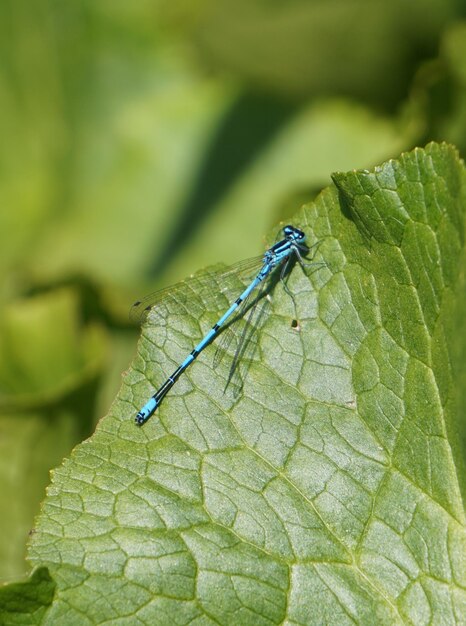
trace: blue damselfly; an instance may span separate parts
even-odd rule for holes
[[[163,399],[180,377],[206,347],[215,340],[233,314],[246,310],[247,301],[251,295],[278,267],[282,268],[282,278],[286,273],[290,265],[296,258],[303,264],[302,257],[308,253],[309,249],[305,242],[305,235],[303,231],[291,225],[283,227],[283,238],[264,253],[261,262],[261,267],[250,283],[179,366],[140,410],[135,417],[136,424],[141,426],[147,421],[159,406]],[[141,301],[136,302],[133,306],[132,318],[137,318],[146,313],[153,307],[155,303],[160,302],[160,295],[156,293]],[[235,270],[234,266],[231,271]]]

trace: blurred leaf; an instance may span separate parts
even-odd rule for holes
[[[103,373],[99,387],[95,413],[96,421],[102,415],[107,413],[112,402],[121,384],[122,372],[128,367],[128,363],[134,358],[137,337],[136,333],[138,329],[134,328],[131,332],[120,332],[114,329],[112,334],[111,357]],[[126,305],[126,318],[128,318],[128,308]]]
[[[27,624],[28,626],[41,623],[46,608],[51,604],[55,588],[55,584],[52,580],[46,568],[38,568],[31,575],[27,582],[14,583],[0,587],[0,623],[10,626],[17,624]]]
[[[466,86],[466,61],[465,57],[466,45],[466,22],[462,21],[457,23],[448,30],[443,43],[445,56],[449,61],[455,77],[459,84],[464,87]]]
[[[8,233],[1,250],[4,266],[20,265],[10,279],[15,292],[14,277],[25,275],[30,282],[44,283],[78,273],[115,286],[143,283],[147,269],[157,262],[163,265],[157,272],[158,281],[170,260],[175,262],[163,281],[182,278],[191,268],[223,258],[227,263],[257,251],[256,242],[273,219],[270,212],[299,185],[315,186],[329,170],[349,167],[358,162],[365,167],[412,145],[412,131],[354,106],[330,102],[327,115],[322,102],[308,109],[275,131],[272,123],[270,138],[255,139],[258,146],[235,143],[220,133],[226,119],[243,95],[242,89],[227,79],[206,78],[192,62],[185,44],[168,35],[164,12],[151,2],[136,7],[82,2],[72,6],[41,0],[30,14],[24,0],[15,4],[9,1],[3,9],[6,44],[2,50],[6,70],[0,74],[0,108],[4,141],[0,154],[4,164],[0,204],[15,208],[2,214],[0,233]],[[201,183],[203,196],[219,185],[213,165],[227,162],[235,145],[244,163],[246,154],[256,157],[218,193],[208,221],[202,224],[198,212],[186,213]],[[263,98],[259,116],[249,111],[236,123],[246,137],[254,135],[257,125],[273,115],[274,98]],[[260,175],[271,193],[243,192],[264,166],[272,167],[267,181],[265,171]],[[296,146],[299,176],[291,177],[295,164],[283,158],[282,146],[291,140]],[[171,244],[179,226],[194,237],[186,249]],[[250,223],[251,211],[257,216],[246,240],[237,238],[242,215]],[[205,246],[206,236],[214,232],[213,246]],[[300,126],[303,131],[302,149],[298,149]],[[309,149],[308,135],[315,141],[316,149]],[[215,156],[211,146],[223,139]],[[329,161],[321,161],[322,145]],[[235,237],[227,237],[233,222]],[[170,259],[163,253],[169,243]]]
[[[455,143],[463,155],[466,149],[466,22],[462,21],[455,24],[446,30],[442,37],[438,57],[423,64],[417,73],[411,92],[411,96],[405,108],[411,118],[416,117],[424,128],[421,135],[428,140],[440,140]]]
[[[60,193],[61,185],[55,174],[54,168],[66,149],[66,132],[61,108],[60,85],[55,71],[53,43],[47,21],[41,13],[41,3],[6,0],[0,4],[0,135],[2,139],[0,146],[0,218],[0,270],[1,274],[14,263],[22,261],[22,256],[34,242],[41,232],[44,222],[52,216],[55,202]]]
[[[0,363],[0,409],[43,405],[54,401],[73,390],[80,384],[95,376],[102,362],[106,347],[105,336],[102,328],[94,325],[88,325],[85,329],[81,328],[79,317],[79,304],[73,291],[61,290],[27,299],[20,303],[11,304],[2,310],[0,320],[0,352],[2,356]]]
[[[199,227],[194,236],[178,251],[175,240],[172,242],[173,258],[163,276],[163,282],[169,284],[179,280],[188,268],[202,267],[221,259],[229,263],[261,252],[257,245],[266,230],[281,216],[278,212],[292,192],[321,188],[329,182],[329,171],[353,167],[368,167],[411,146],[420,131],[420,124],[414,116],[406,116],[402,119],[395,120],[374,114],[364,107],[346,101],[328,100],[308,105],[287,120],[276,132],[250,165],[217,200],[217,205],[207,221]],[[204,167],[209,171],[213,170],[214,164],[208,160]],[[244,128],[248,127],[248,120],[244,119]],[[263,115],[267,114],[267,108],[263,107]],[[313,196],[307,195],[306,202]]]
[[[257,243],[275,218],[273,213],[290,191],[298,188],[326,184],[329,170],[347,168],[354,164],[367,166],[410,146],[418,130],[412,119],[407,123],[378,116],[359,106],[341,101],[319,102],[288,118],[260,148],[251,162],[217,192],[207,219],[200,219],[208,204],[206,189],[218,186],[215,163],[227,161],[226,153],[233,149],[233,142],[220,134],[224,121],[220,122],[220,113],[225,114],[232,100],[232,90],[227,94],[212,84],[178,87],[148,101],[146,93],[122,131],[134,134],[136,119],[141,131],[132,140],[121,137],[121,145],[112,145],[110,138],[119,134],[101,127],[91,141],[99,140],[100,132],[109,155],[124,155],[133,142],[132,151],[144,155],[133,168],[126,159],[116,160],[112,168],[102,170],[103,178],[91,183],[83,177],[78,185],[82,198],[69,216],[50,230],[33,261],[34,271],[44,278],[79,268],[100,279],[120,284],[147,284],[147,270],[155,264],[157,268],[154,286],[177,281],[194,268],[204,266],[222,259],[228,263],[258,253]],[[85,152],[90,175],[95,176],[95,149],[90,146]],[[253,122],[248,111],[239,123],[246,133]],[[121,124],[124,111],[116,111],[114,122]],[[271,107],[264,104],[261,115],[269,116]],[[211,150],[215,142],[220,144],[219,152]],[[44,254],[51,246],[55,250],[53,255]],[[252,151],[249,145],[243,147],[243,152]],[[184,113],[177,113],[181,101]],[[154,115],[159,105],[165,109]],[[148,210],[155,198],[154,210]]]
[[[413,0],[408,5],[403,0],[385,1],[358,0],[324,3],[318,0],[302,0],[265,2],[261,0],[236,0],[233,11],[229,0],[206,1],[195,3],[166,3],[167,11],[182,23],[198,44],[207,65],[233,72],[257,86],[295,97],[342,94],[371,101],[384,108],[396,105],[405,92],[418,60],[434,54],[441,28],[465,11],[459,0]]]
[[[49,470],[63,459],[91,430],[96,382],[107,353],[107,337],[100,326],[81,323],[79,302],[74,291],[61,289],[3,307],[0,318],[0,438],[0,577],[10,577],[24,571],[24,555],[26,540],[49,478]]]
[[[238,89],[202,76],[192,65],[182,45],[168,39],[157,13],[157,3],[149,2],[135,9],[119,3],[94,3],[83,0],[70,5],[48,0],[8,0],[0,6],[0,205],[6,209],[0,212],[0,271],[10,279],[1,289],[16,295],[24,283],[45,282],[84,272],[92,279],[128,285],[142,274],[151,251],[159,246],[178,218],[177,209],[190,189],[199,158],[209,140],[210,134]]]
[[[147,68],[144,87],[134,92],[120,93],[113,103],[107,101],[108,94],[102,94],[102,100],[110,109],[104,119],[89,120],[90,129],[82,138],[81,158],[74,173],[75,192],[67,213],[53,223],[38,245],[31,262],[34,274],[43,280],[59,277],[65,272],[85,272],[101,281],[128,285],[145,273],[145,267],[179,218],[180,210],[194,179],[196,166],[219,116],[232,97],[228,91],[210,81],[198,80],[169,59],[166,64],[154,60]],[[114,72],[114,78],[124,85],[126,73],[132,68],[110,68],[101,71]],[[52,248],[53,255],[45,254]]]
[[[9,580],[23,574],[26,568],[24,561],[28,536],[33,531],[34,518],[38,512],[40,503],[44,496],[46,487],[50,480],[49,469],[59,464],[75,445],[88,435],[91,425],[89,418],[79,420],[80,415],[74,403],[70,401],[70,406],[64,406],[40,412],[2,413],[0,419],[0,579]]]
[[[441,125],[436,134],[443,137],[447,140],[456,142],[464,155],[466,152],[466,22],[462,22],[457,24],[447,31],[443,41],[442,50],[442,56],[445,60],[447,65],[447,77],[452,81],[452,91],[449,110],[447,115],[442,118]],[[443,93],[445,99],[445,90]]]
[[[374,170],[335,175],[336,184],[298,214],[294,223],[305,228],[310,245],[320,240],[316,260],[326,264],[304,271],[296,265],[288,283],[293,299],[277,284],[273,294],[273,311],[260,332],[258,350],[240,398],[221,393],[227,372],[212,368],[209,352],[203,353],[144,429],[134,427],[134,412],[216,319],[217,311],[208,308],[199,316],[200,294],[193,293],[193,309],[174,307],[162,326],[145,328],[137,358],[110,413],[90,440],[77,447],[69,460],[56,470],[29,548],[32,563],[47,565],[58,586],[54,602],[41,624],[117,622],[131,620],[143,624],[179,623],[262,624],[459,623],[466,607],[466,529],[460,489],[466,484],[459,434],[464,434],[464,420],[457,410],[466,393],[456,385],[464,370],[465,340],[451,322],[465,317],[464,240],[465,170],[453,148],[431,144]]]

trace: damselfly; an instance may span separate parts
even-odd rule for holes
[[[263,255],[261,267],[250,283],[192,351],[135,416],[136,425],[142,426],[149,419],[159,406],[163,399],[185,371],[208,345],[215,340],[233,314],[246,310],[246,303],[251,295],[278,267],[282,268],[282,277],[286,274],[290,263],[297,259],[303,264],[302,258],[310,251],[305,242],[305,233],[292,225],[288,225],[283,228],[283,239],[267,250]],[[133,306],[133,310],[137,313],[132,317],[139,317],[141,313],[150,310],[156,301],[160,301],[157,293],[142,301],[136,302]]]

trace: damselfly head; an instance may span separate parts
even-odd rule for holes
[[[300,243],[304,242],[305,238],[305,233],[299,229],[291,225],[288,225],[283,228],[283,233],[286,239],[290,241],[293,241],[299,244]]]

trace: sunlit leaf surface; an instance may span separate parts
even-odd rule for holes
[[[453,149],[433,144],[374,170],[334,175],[335,184],[291,220],[306,231],[309,244],[319,241],[314,259],[326,265],[294,269],[288,283],[292,299],[279,283],[273,291],[271,313],[259,331],[257,348],[239,397],[223,391],[227,368],[212,369],[213,347],[206,349],[143,429],[134,426],[134,413],[216,319],[215,306],[205,308],[193,292],[191,309],[183,298],[168,305],[164,319],[156,314],[144,329],[136,359],[111,410],[91,439],[81,444],[55,473],[29,546],[32,564],[47,566],[57,586],[53,603],[42,619],[42,624],[169,624],[343,624],[462,623],[466,606],[466,539],[463,502],[464,470],[459,434],[464,391],[458,392],[465,338],[457,323],[464,318],[464,168]]]

